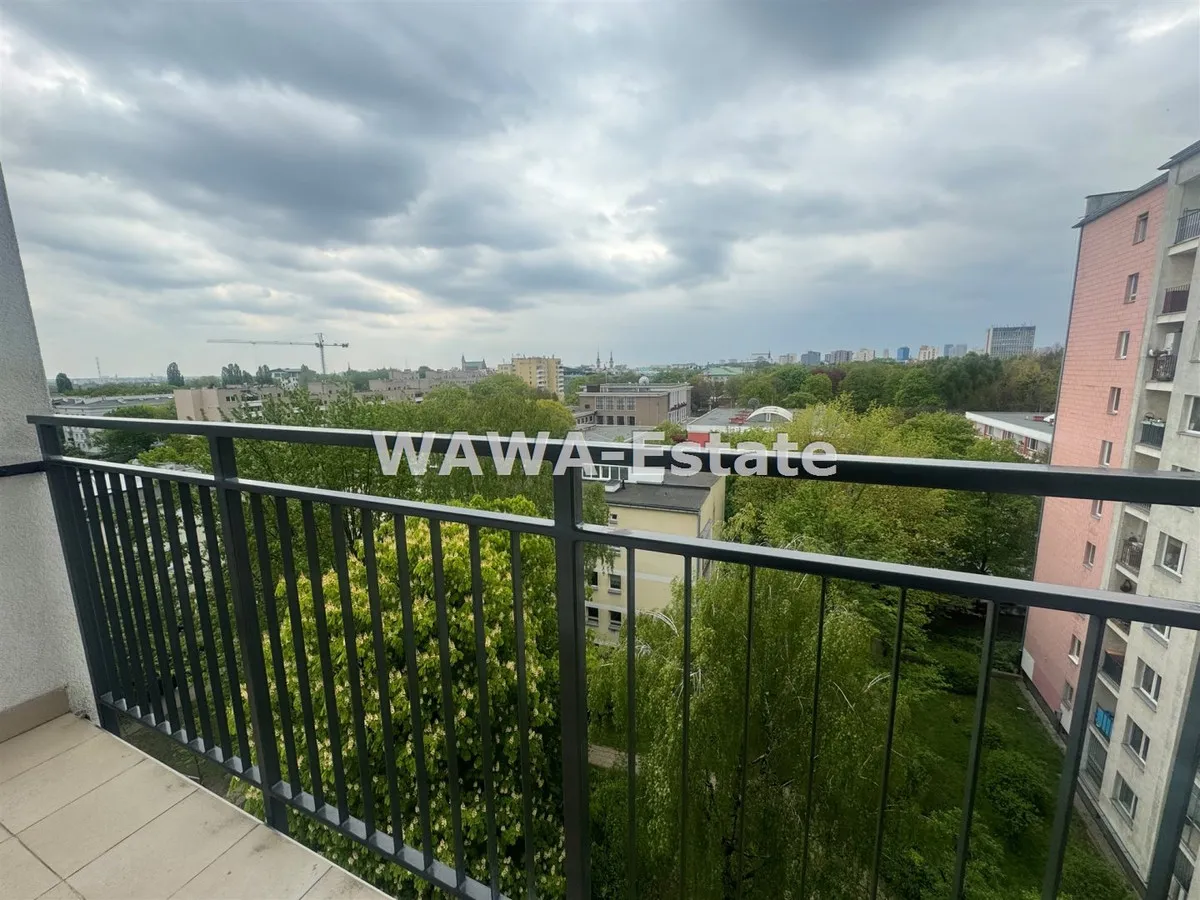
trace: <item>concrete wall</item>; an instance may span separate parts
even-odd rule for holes
[[[45,474],[0,477],[0,638],[0,713],[66,687],[72,708],[95,715],[92,694]],[[45,375],[6,189],[0,172],[0,466],[34,460],[40,457],[34,429],[25,422],[26,414],[51,412]]]
[[[1156,296],[1157,254],[1163,229],[1175,224],[1164,221],[1165,185],[1136,198],[1083,227],[1051,459],[1054,465],[1094,467],[1099,464],[1101,440],[1113,443],[1111,466],[1128,467],[1126,448],[1132,410],[1138,405],[1136,395],[1147,306]],[[1091,501],[1048,498],[1043,508],[1035,580],[1097,588],[1108,586],[1105,570],[1113,524],[1113,504],[1106,503],[1099,519],[1091,516]],[[1032,662],[1031,679],[1050,709],[1060,709],[1064,682],[1076,684],[1078,670],[1066,656],[1071,634],[1085,634],[1084,618],[1067,613],[1033,610],[1027,623],[1025,645]],[[1147,240],[1133,244],[1136,218],[1149,211]],[[1127,276],[1139,272],[1137,301],[1124,303]],[[1131,332],[1127,359],[1116,358],[1118,334],[1126,329]],[[1108,413],[1109,388],[1121,388],[1121,408],[1115,416]],[[1083,565],[1086,542],[1096,544],[1095,564],[1090,567]]]

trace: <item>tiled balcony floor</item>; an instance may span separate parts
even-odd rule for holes
[[[126,743],[85,721],[66,715],[0,744],[0,897],[4,900],[108,900],[166,900],[384,900],[384,895],[309,850],[271,830],[242,811]]]

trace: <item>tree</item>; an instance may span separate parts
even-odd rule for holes
[[[248,373],[244,372],[237,363],[231,363],[222,367],[221,374],[221,378],[222,386],[242,385],[248,383],[251,379]]]
[[[682,673],[683,608],[680,594],[659,616],[638,618],[636,663],[638,766],[637,870],[657,879],[645,896],[670,896],[679,892],[677,854],[681,839],[688,845],[688,897],[777,897],[779,884],[798,884],[809,789],[814,792],[808,882],[813,897],[860,897],[870,862],[890,689],[885,660],[874,652],[878,632],[832,582],[827,598],[817,773],[810,786],[808,774],[820,580],[767,569],[757,570],[745,795],[740,789],[748,588],[745,567],[721,565],[713,577],[694,584],[691,629],[692,671]],[[626,712],[624,664],[589,667],[591,710],[612,709],[617,732],[623,733]],[[691,678],[689,783],[681,786],[682,678]],[[906,784],[907,736],[901,724],[893,757],[892,784]],[[903,679],[897,708],[898,722],[905,722],[916,681]],[[689,832],[680,835],[681,800],[687,790]],[[597,896],[615,895],[598,885]],[[623,647],[613,657],[624,660]]]
[[[509,897],[524,892],[524,842],[532,840],[537,848],[539,894],[562,895],[561,732],[558,717],[557,617],[553,545],[547,538],[527,536],[521,542],[533,834],[524,833],[519,718],[509,532],[483,528],[479,534],[488,711],[491,719],[496,831],[501,889]],[[408,686],[398,547],[392,520],[386,516],[373,532],[383,646],[374,645],[365,552],[361,541],[354,548],[346,563],[356,642],[352,656],[343,640],[343,600],[336,571],[324,572],[319,600],[308,579],[300,576],[296,589],[299,597],[301,636],[312,673],[323,649],[313,613],[319,608],[327,621],[349,808],[361,818],[365,791],[373,797],[377,826],[396,835],[420,842],[413,713]],[[462,826],[468,868],[486,873],[485,775],[475,625],[467,527],[447,522],[442,527],[445,614],[447,614]],[[408,518],[405,544],[410,577],[419,709],[429,779],[434,856],[451,861],[454,855],[437,602],[434,587],[430,530],[425,520]],[[398,867],[389,866],[309,817],[292,817],[293,837],[399,897],[432,893],[427,885]],[[296,746],[305,747],[304,718],[297,658],[292,653],[295,625],[288,615],[280,625],[288,699]],[[330,761],[332,724],[321,703],[314,717],[321,781],[328,791],[334,782]],[[370,784],[362,783],[357,762],[356,730],[363,727],[346,686],[357,679],[361,686]],[[471,505],[513,515],[534,515],[534,506],[522,498],[488,503],[477,497]],[[393,731],[389,744],[381,724],[378,654],[383,655]],[[392,821],[386,746],[395,755],[400,821]],[[306,752],[298,754],[299,782],[309,788],[314,783]],[[280,758],[286,759],[278,700],[273,705]],[[272,586],[281,608],[287,609],[286,585]],[[264,654],[271,661],[271,640],[264,634]]]
[[[63,372],[58,372],[55,378],[55,384],[57,392],[61,394],[70,392],[72,389],[72,383],[70,378]]]
[[[850,395],[853,408],[859,412],[865,412],[871,405],[888,406],[893,405],[893,396],[892,375],[897,370],[895,366],[879,362],[853,364],[839,388],[841,393]]]
[[[936,409],[942,405],[941,400],[934,387],[933,380],[924,366],[908,366],[896,380],[894,396],[894,403],[897,407],[911,412]]]
[[[311,382],[317,374],[310,368],[306,364],[302,364],[297,380],[299,387],[306,390]]]
[[[177,362],[171,362],[168,366],[166,372],[167,384],[177,387],[183,387],[185,382]]]
[[[95,443],[99,456],[113,462],[125,463],[136,459],[156,444],[160,437],[155,433],[120,430],[103,430],[96,436]],[[174,403],[163,405],[133,405],[109,412],[105,416],[117,418],[174,419],[176,415]]]
[[[269,367],[265,364],[259,366],[255,373],[254,380],[257,385],[270,385],[274,383],[274,378]]]

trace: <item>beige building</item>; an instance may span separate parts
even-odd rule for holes
[[[514,356],[510,363],[502,363],[496,368],[499,373],[514,374],[532,388],[544,390],[552,393],[561,400],[565,393],[564,375],[560,359],[555,357]]]
[[[174,394],[177,421],[210,421],[215,422],[231,420],[233,412],[244,407],[243,391],[237,387],[175,389]]]
[[[598,465],[594,472],[585,472],[585,479],[605,481],[610,515],[610,525],[624,529],[656,532],[692,538],[719,538],[723,522],[725,503],[725,477],[704,473],[687,476],[656,470],[631,473],[629,467]],[[600,562],[590,574],[591,596],[586,607],[586,622],[600,642],[615,642],[623,624],[628,602],[625,551],[618,548],[611,564]],[[673,582],[683,579],[684,559],[675,555],[643,551],[636,554],[635,604],[640,612],[656,611],[665,607],[671,599]],[[696,559],[692,577],[699,579],[708,575],[712,563]]]
[[[687,384],[647,384],[605,384],[584,386],[579,395],[579,407],[585,411],[596,411],[596,425],[633,425],[651,428],[664,422],[685,423],[690,417],[690,398],[691,386]]]

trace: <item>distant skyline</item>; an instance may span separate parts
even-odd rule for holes
[[[222,364],[318,367],[315,349],[211,346],[207,338],[301,340],[319,331],[351,348],[329,352],[330,369],[507,358],[515,352],[592,361],[598,344],[633,363],[840,348],[981,344],[997,321],[1035,321],[1044,346],[1064,340],[1077,235],[1085,194],[1135,188],[1197,135],[1200,89],[1193,65],[1200,29],[1197,6],[1165,0],[1138,3],[939,2],[558,4],[208,3],[50,4],[11,0],[0,23],[0,150],[47,369],[88,377],[97,355],[105,372],[161,372],[174,359],[185,373],[216,372]]]

